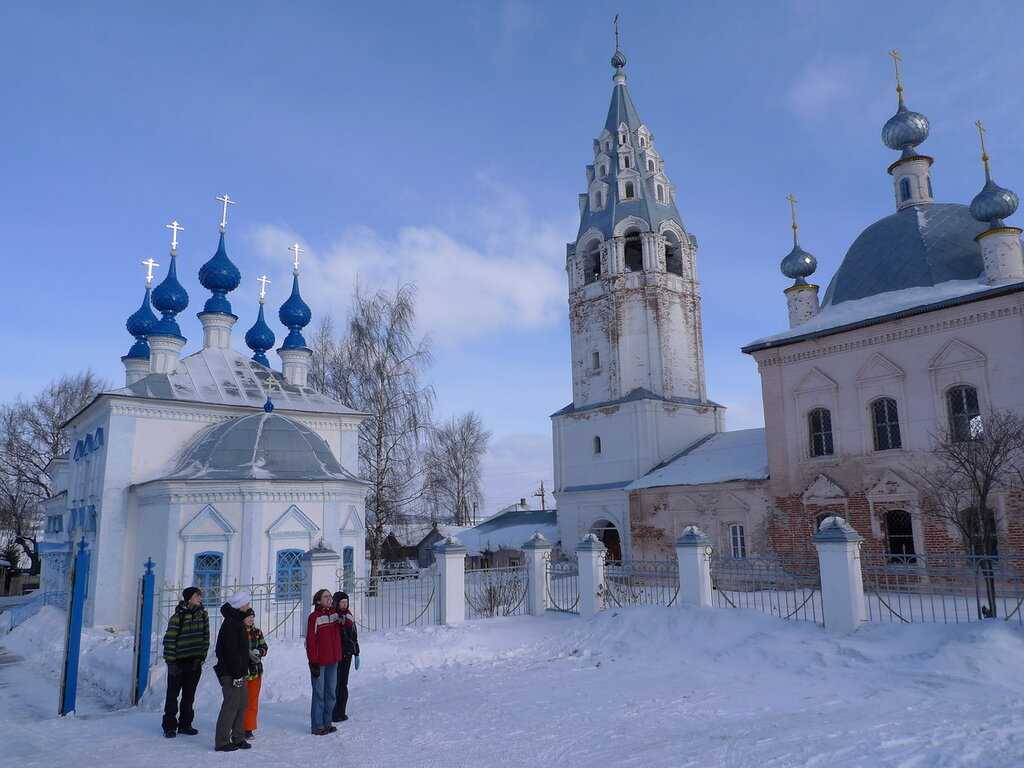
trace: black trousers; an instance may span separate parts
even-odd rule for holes
[[[338,721],[345,715],[349,696],[348,687],[349,675],[351,668],[353,656],[343,656],[342,661],[338,665],[338,672],[335,704],[333,712],[332,720]]]
[[[180,675],[172,676],[168,669],[167,688],[164,713],[162,723],[164,730],[175,730],[179,728],[188,728],[192,726],[194,715],[193,705],[196,691],[202,672],[202,663],[196,665],[197,659],[186,659],[178,663],[181,670]],[[180,705],[180,713],[178,700],[179,694],[181,698]]]

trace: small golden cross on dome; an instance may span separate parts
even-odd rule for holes
[[[986,178],[988,178],[990,172],[989,167],[989,157],[987,154],[984,137],[986,130],[983,125],[982,121],[978,120],[975,123],[976,128],[978,129],[980,144],[982,152],[981,158],[983,162]]]
[[[222,211],[222,218],[220,224],[221,231],[225,231],[226,227],[228,206],[237,203],[233,200],[226,193],[215,198],[219,202],[221,202],[223,206]]]
[[[293,274],[299,274],[299,258],[300,254],[305,252],[298,243],[293,243],[288,249],[293,255]]]
[[[897,87],[896,89],[902,103],[903,89],[900,68],[900,64],[902,61],[902,57],[896,49],[893,49],[887,54],[892,58],[894,66]]]
[[[175,220],[165,226],[165,228],[172,230],[171,253],[176,253],[178,242],[177,238],[178,232],[183,231],[184,228]]]
[[[145,266],[147,267],[146,284],[147,287],[151,286],[153,279],[153,269],[160,266],[151,256],[150,258],[141,262]]]
[[[793,231],[794,246],[797,246],[797,234],[798,228],[796,208],[798,200],[790,193],[786,198],[790,204],[791,210],[791,227]]]
[[[266,275],[261,275],[257,280],[261,285],[260,289],[259,298],[260,303],[263,303],[266,295],[266,286],[271,282]]]

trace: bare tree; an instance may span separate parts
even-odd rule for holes
[[[89,370],[75,375],[65,375],[49,384],[29,402],[19,401],[0,407],[0,533],[18,545],[31,562],[31,573],[38,573],[40,563],[36,546],[38,533],[41,528],[42,504],[51,494],[51,480],[47,473],[49,462],[69,451],[69,437],[66,422],[107,385]]]
[[[445,516],[457,525],[465,526],[473,523],[473,510],[483,503],[481,460],[486,452],[491,433],[485,429],[478,414],[471,411],[459,417],[453,417],[443,424],[431,429],[428,446],[424,458],[425,470],[425,492],[435,517]]]
[[[421,444],[429,425],[434,398],[432,389],[421,382],[421,374],[431,361],[429,338],[415,339],[415,288],[404,284],[392,292],[382,291],[369,295],[356,287],[345,338],[335,343],[331,338],[329,328],[318,331],[313,354],[324,356],[314,369],[322,371],[320,385],[324,392],[369,415],[359,429],[359,454],[360,472],[370,483],[366,503],[367,543],[371,559],[371,576],[379,574],[383,544],[391,525],[401,521],[422,494]]]

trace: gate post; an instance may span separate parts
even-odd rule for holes
[[[308,616],[313,610],[312,598],[315,592],[323,588],[331,589],[332,593],[338,589],[338,578],[337,573],[340,557],[337,552],[325,546],[321,540],[316,547],[305,552],[301,558],[302,568],[302,592],[301,597],[304,616]],[[306,620],[301,620],[301,635],[305,638]]]
[[[76,706],[78,667],[88,580],[90,559],[84,535],[78,545],[78,549],[73,562],[71,597],[66,628],[65,645],[65,655],[62,674],[59,713],[61,717],[74,711]]]
[[[527,599],[527,609],[530,616],[543,616],[547,608],[547,565],[553,545],[540,533],[536,532],[522,547],[525,554],[528,584]]]
[[[155,577],[153,571],[154,563],[149,557],[145,564],[145,572],[140,581],[140,589],[135,628],[135,643],[134,674],[132,690],[132,704],[136,706],[142,698],[148,685],[150,665],[154,600],[154,585]]]
[[[709,541],[703,532],[696,526],[687,526],[676,542],[676,551],[678,564],[679,592],[679,605],[703,608],[711,606],[712,587],[710,569],[710,548]]]
[[[823,521],[813,539],[818,554],[822,595],[822,604],[825,627],[833,632],[846,633],[856,630],[865,619],[866,614],[860,554],[860,549],[863,539],[842,517],[830,516]]]
[[[605,545],[592,533],[587,533],[577,545],[575,550],[578,561],[578,573],[580,596],[580,616],[592,616],[604,609],[605,576],[604,559],[607,551]]]
[[[438,594],[439,624],[457,624],[465,621],[465,557],[468,549],[453,537],[449,537],[434,544],[435,559],[438,566]]]

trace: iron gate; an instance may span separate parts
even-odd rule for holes
[[[578,614],[580,596],[578,562],[574,560],[565,560],[553,561],[549,560],[546,565],[546,587],[548,610]]]
[[[756,557],[738,558],[712,557],[711,562],[713,599],[716,607],[745,608],[757,610],[785,619],[810,621],[823,625],[822,599],[818,558],[813,553],[800,557]]]

